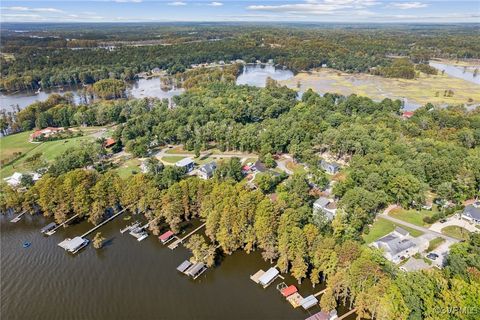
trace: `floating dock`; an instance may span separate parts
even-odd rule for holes
[[[179,244],[181,243],[196,232],[201,229],[207,224],[205,223],[204,223],[192,231],[182,238],[178,238],[167,247],[172,250],[173,250],[178,247]]]
[[[25,211],[19,214],[11,220],[10,221],[11,223],[15,223],[21,220],[22,216],[27,212]]]
[[[302,302],[303,298],[298,292],[293,294],[292,294],[285,299],[295,308],[299,307],[301,304],[301,300]]]

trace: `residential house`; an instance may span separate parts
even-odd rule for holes
[[[315,201],[313,205],[313,211],[314,215],[318,215],[319,211],[320,212],[324,213],[325,217],[330,221],[335,217],[337,209],[334,201],[325,197],[321,197]]]
[[[30,135],[30,141],[34,141],[34,140],[39,138],[43,136],[43,137],[47,138],[51,136],[60,132],[63,132],[65,129],[62,127],[54,128],[56,127],[49,127],[39,130],[37,130]]]
[[[321,160],[320,165],[326,172],[333,175],[339,172],[340,168],[340,166],[336,163],[332,162],[328,162],[324,160]]]
[[[199,177],[205,180],[209,179],[214,176],[213,175],[216,168],[217,167],[215,162],[210,162],[200,167],[199,172]]]
[[[5,182],[12,187],[16,187],[20,185],[21,183],[21,179],[23,175],[22,173],[16,172],[14,174],[4,179]],[[41,174],[35,173],[29,173],[32,177],[32,179],[34,182],[40,179],[41,178]]]
[[[409,232],[399,227],[396,227],[395,230],[383,237],[372,243],[371,246],[380,249],[384,251],[384,257],[389,260],[395,263],[398,263],[420,252],[421,250],[420,246],[416,243],[410,235]]]
[[[462,218],[476,224],[480,224],[480,202],[475,202],[474,204],[468,205],[466,206],[461,214]]]
[[[178,167],[185,168],[186,172],[189,172],[193,170],[194,168],[194,161],[190,158],[185,158],[181,160],[175,163],[177,164],[174,164]]]
[[[414,112],[410,111],[405,111],[404,113],[403,111],[402,117],[403,119],[407,119],[411,118],[414,114]]]
[[[104,143],[103,145],[105,148],[109,148],[114,146],[116,142],[113,138],[107,138]]]

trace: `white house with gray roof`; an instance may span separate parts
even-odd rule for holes
[[[204,179],[205,180],[209,179],[214,176],[213,175],[216,168],[217,167],[215,162],[210,162],[200,167],[198,174],[200,178]]]
[[[383,237],[372,243],[371,246],[379,249],[383,250],[385,258],[395,263],[398,263],[416,254],[417,253],[421,252],[421,247],[412,239],[414,238],[410,236],[409,232],[399,227],[396,227],[395,230]]]
[[[462,218],[476,224],[480,224],[480,202],[475,202],[474,204],[466,206],[461,214]]]
[[[313,215],[317,215],[321,212],[324,214],[327,219],[327,220],[331,221],[335,217],[337,209],[334,201],[325,197],[321,197],[315,201],[313,205]]]

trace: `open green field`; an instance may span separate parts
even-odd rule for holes
[[[0,160],[4,160],[11,159],[14,153],[20,152],[23,154],[36,147],[38,144],[29,142],[29,137],[32,131],[26,131],[28,132],[23,132],[6,136],[0,138]]]
[[[28,138],[29,134],[25,133],[20,133],[0,139],[5,139],[10,138],[6,144],[1,143],[2,157],[4,152],[13,154],[13,150],[18,150],[19,148],[23,148],[23,156],[19,158],[11,164],[0,169],[0,177],[3,178],[9,176],[15,172],[21,172],[21,173],[30,171],[30,168],[25,167],[25,159],[37,153],[42,153],[42,159],[48,162],[50,162],[69,148],[80,144],[87,141],[93,141],[95,138],[91,136],[84,136],[61,140],[38,143],[32,143],[28,142]]]
[[[432,239],[429,243],[429,245],[427,249],[427,252],[433,251],[434,250],[443,243],[445,242],[445,239],[440,237],[439,237]]]
[[[171,164],[173,164],[187,157],[181,156],[165,156],[161,158],[162,161]]]
[[[286,85],[290,88],[304,92],[310,88],[321,93],[330,92],[345,95],[355,94],[369,97],[375,100],[381,100],[385,98],[398,99],[407,99],[409,103],[414,103],[422,105],[428,102],[439,105],[450,104],[475,104],[480,103],[480,93],[479,86],[473,83],[446,75],[427,75],[422,73],[415,79],[401,79],[385,78],[378,76],[366,74],[350,74],[331,69],[324,68],[309,72],[303,72],[299,73],[294,77],[288,80],[280,81],[281,84]],[[452,97],[444,97],[445,90],[453,90],[454,94]]]
[[[128,177],[133,174],[140,172],[140,168],[139,167],[141,163],[141,161],[137,159],[131,159],[126,161],[116,169],[115,169],[119,176],[123,179],[129,178]]]
[[[464,228],[463,228],[459,226],[447,226],[441,230],[442,233],[448,236],[455,238],[464,240],[468,240],[470,236],[469,237],[470,232]]]
[[[369,233],[361,236],[367,244],[371,243],[393,231],[397,225],[398,226],[408,231],[413,237],[417,237],[422,235],[422,232],[402,225],[398,225],[386,219],[379,218],[375,220],[375,221],[371,227]]]
[[[388,215],[394,218],[417,225],[418,226],[425,227],[430,226],[424,222],[423,219],[425,217],[431,217],[435,212],[436,211],[422,210],[418,210],[420,211],[414,210],[395,209],[391,211],[390,211]]]

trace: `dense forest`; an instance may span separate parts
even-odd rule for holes
[[[130,176],[126,181],[110,170],[103,156],[106,152],[99,143],[81,145],[68,150],[56,159],[42,178],[22,193],[2,184],[1,211],[11,208],[40,212],[60,222],[77,213],[95,225],[103,220],[108,208],[120,206],[145,215],[150,220],[158,217],[150,227],[157,234],[164,222],[174,231],[179,231],[184,220],[201,219],[206,222],[206,238],[196,236],[186,244],[195,258],[211,265],[215,263],[216,247],[227,255],[237,250],[260,250],[265,260],[274,261],[283,272],[289,272],[299,281],[308,278],[313,284],[326,283],[327,290],[321,299],[321,309],[328,311],[340,304],[354,304],[360,316],[381,319],[450,319],[450,315],[438,313],[438,308],[461,307],[470,312],[462,314],[462,319],[477,319],[480,294],[479,261],[480,239],[475,235],[467,242],[453,245],[445,269],[404,273],[384,259],[381,253],[363,245],[362,234],[368,233],[376,214],[392,202],[407,208],[423,204],[426,191],[433,191],[441,198],[456,203],[480,195],[480,110],[467,111],[464,107],[437,108],[428,104],[416,111],[410,119],[401,118],[401,101],[384,100],[378,103],[364,97],[327,94],[323,97],[309,90],[298,100],[294,91],[270,81],[265,89],[234,85],[232,78],[213,71],[213,80],[200,71],[190,74],[191,89],[176,98],[176,108],[169,108],[167,102],[151,99],[98,101],[90,105],[75,105],[66,97],[53,96],[45,102],[36,103],[15,115],[11,124],[26,129],[51,125],[64,126],[118,124],[113,136],[134,155],[145,157],[152,146],[181,143],[189,150],[206,149],[213,144],[221,150],[237,150],[255,152],[263,159],[269,159],[275,154],[287,152],[309,167],[309,172],[264,179],[265,186],[253,191],[245,184],[239,159],[234,158],[220,163],[214,179],[205,181],[185,176],[181,169],[162,165],[154,157],[148,161],[149,173]],[[341,211],[331,223],[312,217],[312,180],[322,189],[325,185],[324,173],[319,168],[319,154],[325,152],[348,161],[344,179],[335,184],[333,191]]]
[[[295,71],[306,70],[324,65],[347,72],[372,72],[390,77],[412,77],[413,67],[408,70],[392,65],[395,60],[389,56],[405,56],[415,63],[422,63],[433,57],[460,58],[478,58],[480,53],[478,30],[476,26],[459,26],[446,29],[441,26],[410,26],[370,27],[353,26],[339,29],[320,25],[300,25],[294,26],[268,25],[261,27],[245,25],[228,26],[202,25],[165,26],[153,24],[128,28],[120,26],[108,26],[102,32],[67,25],[51,26],[38,31],[33,24],[28,32],[15,33],[14,25],[2,31],[2,54],[0,58],[2,77],[0,88],[6,91],[14,91],[77,84],[91,84],[102,79],[112,78],[126,80],[133,80],[138,73],[158,68],[174,73],[182,72],[194,64],[241,59],[247,62],[266,61],[270,59]]]

